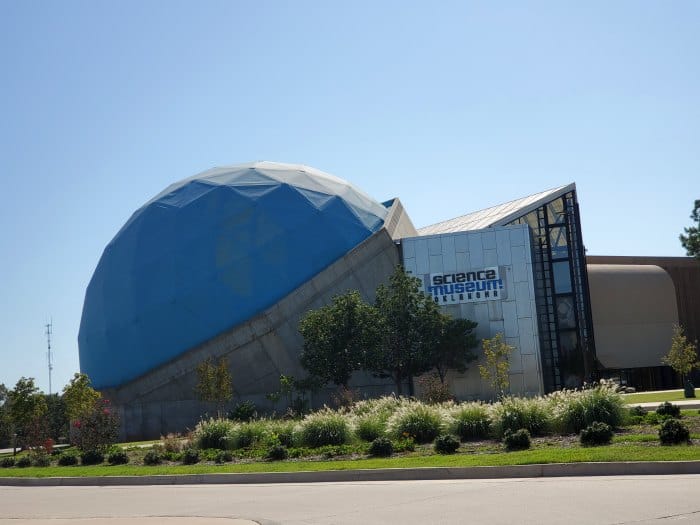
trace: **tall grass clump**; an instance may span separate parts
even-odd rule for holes
[[[255,420],[245,423],[235,423],[231,431],[227,448],[234,450],[252,447],[267,440],[271,433],[268,420]]]
[[[435,407],[423,404],[419,402],[407,402],[402,405],[391,415],[387,421],[387,433],[396,439],[411,438],[418,443],[428,443],[433,441],[442,431],[444,426],[443,419],[447,419],[439,407]]]
[[[347,418],[343,415],[326,408],[317,412],[307,415],[301,423],[299,434],[299,439],[302,445],[313,448],[329,445],[340,445],[346,443],[350,440],[351,430]]]
[[[460,437],[464,441],[488,438],[491,427],[491,423],[488,406],[478,402],[473,402],[457,405],[451,410],[452,420],[450,427],[450,432]]]
[[[367,442],[371,442],[385,435],[387,416],[375,413],[371,413],[359,416],[355,419],[355,434],[360,439]]]
[[[298,422],[291,420],[270,420],[267,425],[271,442],[277,442],[284,447],[291,448],[296,446],[298,435],[300,430],[300,426]]]
[[[207,449],[211,448],[224,450],[231,447],[234,437],[234,432],[236,428],[236,423],[226,419],[221,419],[211,418],[208,420],[203,420],[198,423],[193,433],[193,441],[198,448],[203,449]]]
[[[604,382],[592,388],[578,391],[562,391],[551,394],[548,398],[554,415],[557,431],[568,433],[578,433],[595,422],[605,423],[615,429],[621,425],[626,414],[626,409],[621,395],[616,392],[613,385]]]
[[[550,407],[545,399],[540,397],[531,398],[505,397],[499,402],[491,406],[491,422],[493,435],[502,439],[508,430],[513,433],[521,429],[527,429],[531,435],[541,435],[548,431],[552,425]]]

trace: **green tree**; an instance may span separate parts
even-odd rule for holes
[[[50,395],[45,395],[45,398],[47,407],[46,420],[48,427],[48,436],[57,441],[62,437],[67,437],[69,434],[69,420],[67,414],[67,409],[65,401],[63,397],[55,393]]]
[[[9,414],[8,396],[9,392],[7,388],[4,384],[0,383],[0,448],[8,448],[11,444],[14,431],[12,425]]]
[[[364,302],[358,291],[352,291],[334,297],[331,304],[308,312],[300,322],[299,330],[304,339],[304,344],[301,356],[301,364],[318,383],[323,384],[330,382],[347,388],[352,372],[366,368],[367,356],[378,343],[379,334],[378,329],[379,322],[377,310],[372,306]]]
[[[492,339],[485,338],[482,342],[482,346],[484,351],[485,361],[485,365],[479,365],[479,370],[481,377],[491,385],[499,398],[503,397],[509,388],[509,371],[510,369],[509,356],[516,349],[504,341],[502,333],[497,333]]]
[[[691,213],[690,218],[697,224],[684,229],[685,235],[681,234],[679,237],[682,245],[686,250],[688,256],[692,256],[696,258],[700,259],[700,200],[695,200],[693,210]]]
[[[15,386],[8,394],[9,412],[10,419],[17,434],[19,445],[40,445],[46,435],[40,435],[44,430],[42,422],[47,410],[46,399],[35,384],[33,378],[21,377]]]
[[[689,342],[685,335],[682,327],[678,325],[674,325],[670,348],[668,354],[661,359],[662,363],[667,365],[674,369],[681,377],[683,383],[687,375],[695,368],[700,368],[700,362],[698,362],[697,349],[696,344]]]
[[[401,395],[403,382],[409,379],[409,387],[412,393],[412,378],[428,371],[434,367],[431,353],[439,338],[442,319],[438,307],[430,297],[421,291],[421,284],[420,280],[407,274],[401,266],[397,266],[387,285],[381,285],[377,288],[375,305],[379,313],[381,334],[379,346],[368,361],[369,368],[380,377],[391,377],[395,383],[397,394]]]
[[[65,403],[66,413],[70,421],[78,420],[82,418],[87,414],[93,411],[95,402],[101,398],[101,394],[91,386],[91,382],[87,374],[81,373],[75,373],[68,385],[64,386],[62,397]]]
[[[198,381],[195,390],[199,398],[203,401],[216,403],[217,407],[217,414],[219,418],[223,417],[226,402],[230,401],[233,395],[232,378],[228,368],[228,362],[226,358],[222,356],[215,365],[210,357],[197,366],[197,371]]]
[[[466,319],[455,318],[442,314],[438,340],[432,349],[430,360],[436,370],[441,383],[444,384],[446,375],[449,370],[455,370],[463,374],[467,369],[467,364],[476,359],[476,355],[470,350],[477,346],[478,342],[474,333],[477,323]]]

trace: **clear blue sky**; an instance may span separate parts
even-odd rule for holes
[[[59,390],[78,369],[77,335],[85,289],[103,249],[134,210],[169,184],[214,166],[257,160],[305,163],[349,180],[380,201],[399,196],[418,227],[573,181],[578,185],[584,241],[590,254],[684,256],[678,237],[700,192],[700,3],[694,1],[652,2],[410,2],[128,1],[74,1],[0,0],[0,348],[0,381],[12,387],[20,376],[32,376],[48,392],[43,325],[53,317],[55,362],[54,391]]]

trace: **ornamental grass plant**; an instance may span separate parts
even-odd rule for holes
[[[341,445],[350,441],[351,435],[351,429],[346,415],[334,411],[326,407],[320,411],[307,415],[300,424],[299,435],[299,441],[302,446],[313,448],[321,447],[327,445]]]
[[[398,408],[387,420],[387,434],[396,439],[410,437],[417,443],[430,443],[449,425],[450,417],[448,412],[443,407],[426,405],[420,402],[407,402]]]
[[[507,431],[514,432],[521,429],[527,429],[531,435],[542,435],[551,429],[552,421],[552,414],[549,399],[540,397],[524,398],[508,396],[491,406],[490,411],[492,432],[499,439],[503,437]]]
[[[606,423],[614,429],[621,425],[626,415],[626,410],[622,396],[616,392],[614,385],[610,383],[602,382],[592,388],[580,390],[568,390],[552,393],[548,397],[552,412],[555,430],[562,433],[577,433],[595,422]]]
[[[488,438],[491,427],[491,421],[488,405],[477,402],[469,402],[455,405],[451,412],[452,420],[450,427],[450,432],[460,437],[461,441],[484,439]]]

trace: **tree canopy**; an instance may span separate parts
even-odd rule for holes
[[[698,362],[697,348],[696,345],[688,341],[683,330],[679,325],[675,325],[671,342],[671,346],[667,355],[662,358],[662,363],[668,365],[681,375],[682,381],[695,368],[700,368],[700,362]]]
[[[223,417],[224,408],[226,403],[231,400],[233,393],[232,378],[228,368],[228,360],[223,356],[215,365],[210,357],[200,363],[197,367],[198,382],[195,388],[198,397],[203,401],[216,403],[219,418]]]
[[[91,382],[87,374],[81,373],[75,373],[68,385],[64,386],[62,396],[65,403],[65,407],[67,415],[70,421],[73,421],[81,418],[92,411],[95,403],[102,395],[91,386]]]
[[[304,339],[304,345],[301,357],[301,364],[313,378],[322,384],[330,382],[346,387],[353,372],[366,368],[368,356],[378,344],[380,319],[376,308],[364,302],[358,291],[351,291],[334,297],[331,304],[309,312],[300,322],[299,330]]]
[[[700,200],[695,200],[693,210],[691,213],[690,217],[697,225],[684,228],[685,235],[681,234],[679,237],[682,245],[686,250],[687,255],[700,259]]]

